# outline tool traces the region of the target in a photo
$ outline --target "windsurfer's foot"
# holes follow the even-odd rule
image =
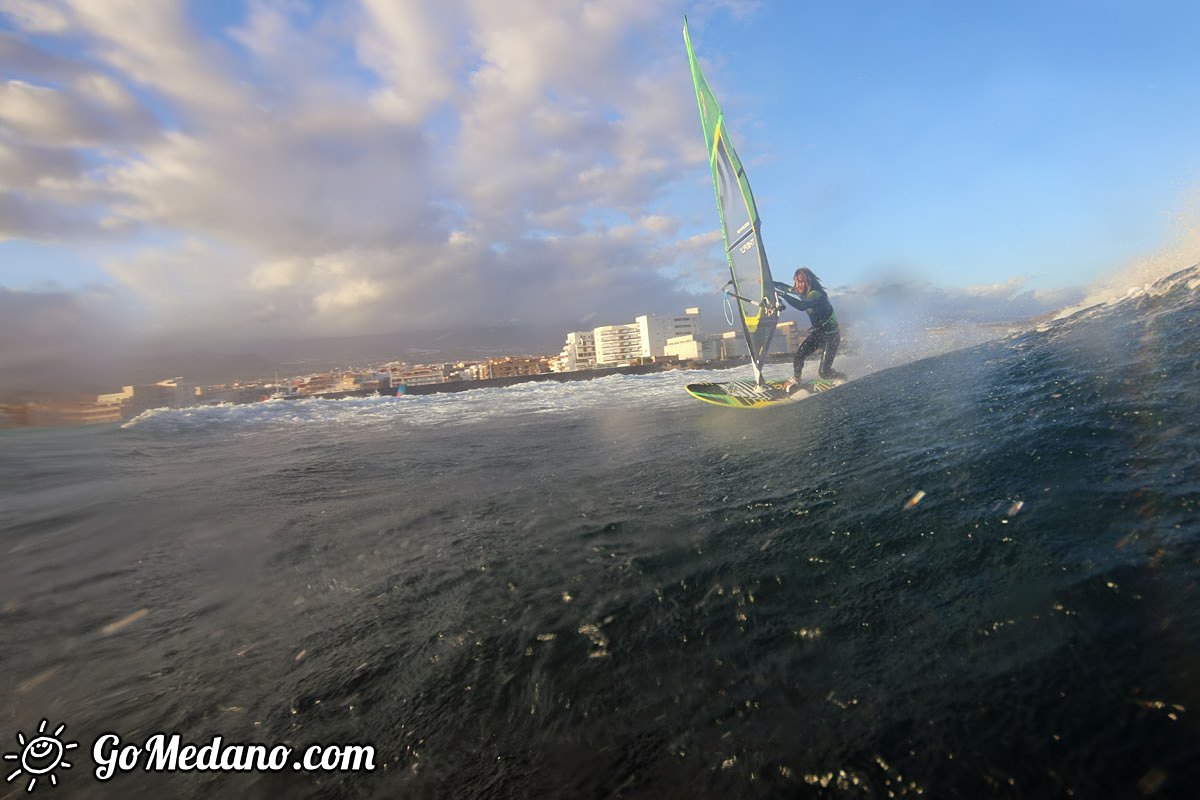
[[[793,393],[800,382],[798,377],[793,376],[793,377],[787,379],[782,385],[782,389],[789,394]]]

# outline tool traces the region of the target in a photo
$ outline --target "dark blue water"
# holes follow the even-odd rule
[[[0,733],[8,743],[46,717],[81,745],[46,796],[445,797],[1200,797],[1200,463],[1200,279],[1194,270],[1163,281],[1150,292],[1007,339],[866,375],[837,390],[780,408],[740,412],[691,401],[681,386],[724,374],[689,372],[415,398],[289,403],[149,414],[126,426],[0,434]],[[189,742],[370,743],[378,752],[374,773],[122,773],[103,785],[92,778],[91,742],[108,730],[137,743],[157,732],[180,732]],[[23,796],[23,780],[0,785]]]

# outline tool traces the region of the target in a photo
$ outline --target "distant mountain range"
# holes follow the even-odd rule
[[[151,383],[179,376],[198,385],[284,377],[348,366],[365,367],[395,361],[430,363],[481,360],[509,355],[554,355],[561,351],[565,330],[501,324],[454,329],[323,338],[263,340],[232,351],[216,346],[209,350],[201,343],[116,354],[81,354],[70,364],[31,360],[0,370],[0,403],[18,403],[54,399],[63,399],[119,391],[123,385]]]
[[[509,355],[554,355],[561,351],[566,332],[559,328],[543,329],[514,325],[488,325],[445,330],[405,332],[317,339],[277,340],[260,343],[254,350],[267,358],[282,363],[327,363],[333,366],[351,364],[373,364],[391,361],[432,362],[487,359]]]

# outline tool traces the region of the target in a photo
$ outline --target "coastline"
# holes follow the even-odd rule
[[[500,388],[530,382],[566,382],[588,380],[621,374],[628,375],[641,375],[686,368],[678,363],[661,363],[656,363],[599,369],[583,370],[476,380],[467,380],[361,390],[355,390],[290,396],[283,398],[288,400],[318,398],[325,399],[338,399],[350,397],[424,395],[458,392],[487,388]],[[709,368],[733,368],[747,363],[745,359],[716,362],[708,362],[704,365]]]

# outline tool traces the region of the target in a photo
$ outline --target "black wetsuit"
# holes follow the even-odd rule
[[[800,345],[794,357],[794,376],[800,378],[804,361],[818,350],[823,350],[819,368],[820,377],[826,379],[846,378],[844,374],[833,369],[832,364],[840,343],[840,331],[836,315],[826,293],[821,289],[811,289],[804,298],[797,297],[792,286],[779,282],[775,282],[775,288],[781,292],[784,300],[795,309],[807,312],[811,325],[808,335]]]

